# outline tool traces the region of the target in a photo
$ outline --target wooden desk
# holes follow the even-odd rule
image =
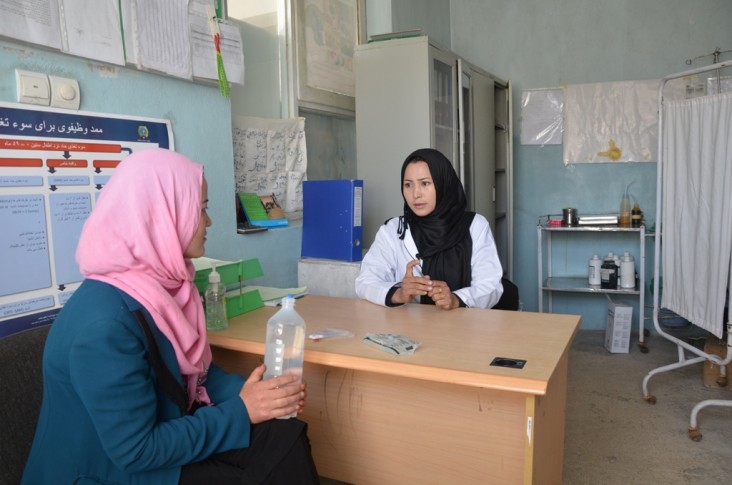
[[[426,305],[410,305],[387,309],[362,300],[310,295],[297,301],[296,310],[305,320],[308,331],[332,327],[353,330],[355,338],[306,342],[304,377],[308,384],[308,400],[302,417],[308,424],[314,458],[320,475],[356,484],[469,484],[561,484],[562,474],[568,351],[580,323],[580,316],[471,309],[458,309],[448,312]],[[263,359],[266,322],[276,309],[266,307],[232,318],[228,330],[208,333],[217,364],[246,376]],[[422,343],[412,356],[394,356],[360,342],[367,332],[401,334]],[[523,369],[502,368],[489,365],[495,356],[527,360]]]

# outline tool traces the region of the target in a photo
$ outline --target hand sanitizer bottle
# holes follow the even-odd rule
[[[267,379],[288,374],[298,375],[298,382],[302,381],[305,334],[305,322],[295,310],[295,300],[291,294],[282,299],[281,309],[268,320],[266,337],[265,360],[266,369],[263,378]],[[284,416],[280,419],[295,418],[296,412],[290,415]]]
[[[228,322],[226,314],[225,295],[225,288],[221,283],[220,275],[216,270],[215,264],[212,264],[212,270],[208,277],[208,285],[205,291],[205,311],[207,330],[222,330],[228,328]]]

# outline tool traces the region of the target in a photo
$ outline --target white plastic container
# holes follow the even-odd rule
[[[265,361],[266,369],[264,375],[264,379],[290,374],[298,375],[298,382],[302,381],[305,334],[305,322],[295,310],[295,299],[289,295],[282,299],[281,309],[268,320],[267,327],[265,355]],[[295,417],[296,413],[280,418],[285,419]]]
[[[225,295],[226,291],[224,285],[222,285],[220,275],[216,270],[215,265],[212,265],[212,270],[208,277],[208,285],[204,293],[206,324],[208,330],[222,330],[228,328],[228,321],[226,313]]]
[[[635,288],[636,284],[635,279],[635,265],[633,256],[630,255],[629,252],[625,252],[621,259],[620,268],[620,287],[626,289],[630,289]]]
[[[600,270],[603,262],[599,255],[595,254],[589,261],[588,266],[588,273],[589,285],[594,286],[600,286],[601,282]]]

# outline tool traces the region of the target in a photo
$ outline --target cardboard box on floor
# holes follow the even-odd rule
[[[610,301],[609,300],[605,334],[605,346],[608,351],[612,353],[628,353],[629,349],[632,319],[632,307],[627,304]]]
[[[732,390],[732,376],[729,375],[732,370],[732,364],[727,364],[725,368],[725,378],[722,378],[721,370],[720,366],[708,360],[704,362],[703,373],[703,383],[705,387],[715,389]],[[727,354],[726,335],[724,340],[711,336],[705,341],[704,352],[708,354],[713,354],[718,356],[722,359],[726,358]]]

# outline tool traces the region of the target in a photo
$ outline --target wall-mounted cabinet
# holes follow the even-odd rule
[[[378,229],[387,219],[402,214],[403,204],[399,184],[401,166],[406,156],[416,149],[430,147],[441,151],[451,160],[463,183],[470,209],[482,214],[491,222],[504,270],[510,279],[512,272],[512,173],[510,123],[510,88],[508,83],[499,79],[430,41],[425,35],[411,38],[386,40],[358,46],[355,54],[356,98],[357,177],[364,180],[364,244],[369,247]]]

